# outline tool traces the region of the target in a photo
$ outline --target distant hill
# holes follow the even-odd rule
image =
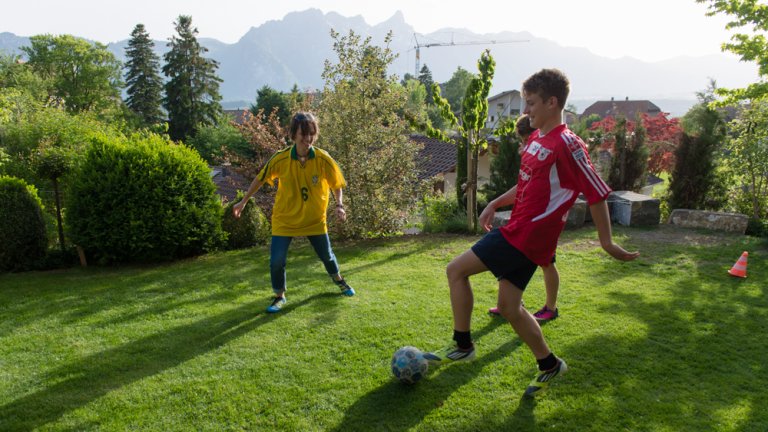
[[[489,48],[497,63],[492,95],[510,89],[519,89],[522,81],[530,74],[544,67],[556,67],[566,72],[571,80],[571,102],[582,110],[594,101],[614,98],[648,99],[675,116],[682,115],[695,101],[695,93],[706,88],[711,76],[722,87],[740,87],[757,79],[757,66],[740,62],[733,56],[725,54],[696,57],[681,57],[659,62],[645,62],[632,58],[610,59],[593,54],[586,48],[566,47],[526,32],[507,32],[488,34],[476,34],[464,29],[442,29],[433,33],[419,36],[419,43],[517,40],[526,42],[499,44],[438,46],[421,49],[421,64],[429,67],[436,82],[446,82],[459,66],[475,73],[477,60],[483,49]],[[345,17],[333,12],[323,13],[315,8],[287,14],[282,20],[274,20],[252,28],[235,44],[226,44],[214,39],[201,38],[200,43],[209,49],[209,56],[220,62],[219,76],[223,79],[221,92],[227,107],[242,106],[243,101],[254,101],[257,90],[265,84],[280,90],[289,90],[295,83],[301,88],[322,89],[322,74],[325,59],[335,60],[330,33],[331,28],[345,35],[350,29],[364,36],[371,36],[373,43],[382,44],[386,34],[391,30],[394,36],[390,48],[400,55],[390,71],[400,76],[414,72],[414,31],[400,12],[395,13],[390,19],[374,26],[368,25],[361,16]],[[28,38],[0,32],[0,50],[19,53],[19,47],[28,43]],[[127,40],[109,44],[110,51],[123,60]],[[167,41],[155,41],[157,53],[167,52]]]

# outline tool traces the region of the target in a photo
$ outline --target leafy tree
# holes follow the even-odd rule
[[[210,164],[218,163],[224,156],[223,149],[228,148],[242,156],[249,157],[250,155],[248,142],[234,122],[222,115],[220,119],[215,124],[202,126],[194,137],[189,138],[186,143],[197,151],[200,156]]]
[[[487,100],[495,68],[495,61],[491,56],[489,50],[485,50],[478,61],[479,76],[473,76],[468,85],[462,104],[462,120],[460,125],[451,108],[447,99],[443,98],[437,85],[432,85],[436,104],[440,107],[442,115],[453,127],[457,127],[463,141],[459,146],[466,145],[466,154],[459,153],[457,161],[467,160],[467,177],[466,188],[468,229],[473,232],[477,229],[477,168],[480,148],[487,149],[487,143],[483,131],[484,125],[488,112],[488,104]],[[459,178],[457,174],[457,184],[459,184]],[[439,138],[442,134],[436,134]]]
[[[699,103],[693,107],[684,117],[682,123],[684,132],[679,145],[675,152],[675,167],[671,176],[667,199],[670,209],[682,208],[693,209],[718,209],[724,196],[722,182],[717,173],[717,164],[716,157],[722,148],[726,130],[722,113],[711,106],[710,102],[714,100],[714,90],[711,86],[707,91],[698,93]]]
[[[68,35],[55,36],[49,35],[38,35],[30,37],[30,45],[20,48],[27,54],[30,67],[44,79],[51,80],[52,84],[50,96],[62,100],[67,110],[73,113],[91,110],[98,112],[112,110],[119,105],[120,99],[121,77],[120,73],[121,67],[120,63],[104,44],[93,43]]]
[[[0,271],[14,271],[25,270],[34,267],[36,263],[44,257],[47,249],[47,238],[43,214],[41,209],[42,205],[35,188],[20,179],[7,176],[0,176],[0,218],[3,222],[0,226]]]
[[[443,86],[441,93],[445,99],[449,102],[452,111],[456,113],[460,111],[469,84],[474,77],[472,73],[459,66],[450,79]]]
[[[647,168],[648,150],[645,144],[646,130],[641,126],[635,126],[633,131],[628,131],[626,118],[619,118],[613,133],[614,137],[614,151],[607,183],[615,190],[625,190],[638,191],[645,183],[645,173]]]
[[[401,114],[407,101],[405,89],[399,85],[396,76],[386,76],[395,56],[388,46],[392,38],[391,33],[386,36],[384,48],[372,45],[369,38],[363,39],[352,30],[345,36],[331,31],[338,62],[326,61],[323,76],[325,83],[319,112],[320,126],[320,138],[319,147],[327,149],[337,161],[344,172],[347,183],[344,202],[350,208],[346,224],[334,227],[347,237],[372,237],[394,233],[401,229],[415,208],[420,190],[416,172],[416,158],[418,149],[407,137],[407,125]]]
[[[289,101],[285,94],[266,85],[257,91],[257,100],[255,105],[251,105],[250,110],[253,115],[262,120],[265,120],[261,117],[265,114],[267,115],[276,110],[277,116],[282,124],[287,125],[291,118],[292,114],[289,105]],[[261,110],[261,115],[258,114]]]
[[[400,83],[402,86],[406,86],[407,82],[414,79],[417,79],[417,77],[412,74],[408,73],[404,73],[403,77],[400,82]]]
[[[73,166],[75,158],[70,152],[72,150],[65,148],[52,146],[48,142],[41,143],[37,153],[34,157],[33,162],[38,175],[43,178],[51,181],[54,191],[54,198],[60,251],[65,252],[65,241],[62,214],[62,204],[60,180],[67,175]]]
[[[35,105],[39,106],[47,101],[49,93],[52,87],[52,82],[35,73],[30,65],[22,61],[20,56],[14,55],[7,55],[0,52],[0,94],[5,94],[7,98],[9,94],[22,95],[28,101],[23,104],[25,108],[31,105]],[[10,110],[18,114],[22,107],[18,105]]]
[[[761,99],[768,94],[768,41],[766,37],[768,30],[768,7],[763,0],[695,0],[699,3],[707,4],[708,8],[707,16],[722,14],[729,15],[732,20],[725,25],[727,30],[746,28],[746,32],[732,35],[729,43],[723,43],[721,47],[722,51],[729,51],[740,56],[742,61],[755,61],[758,65],[759,82],[750,84],[746,88],[734,89],[717,89],[716,94],[725,97],[720,101],[712,101],[722,107],[739,101]]]
[[[128,97],[126,101],[127,106],[140,117],[144,125],[154,125],[163,121],[163,113],[161,108],[163,83],[159,73],[159,58],[154,52],[154,43],[147,33],[143,24],[137,24],[132,33],[126,49],[126,58],[127,56],[125,79],[126,79]]]
[[[214,60],[202,57],[208,50],[197,42],[198,29],[192,27],[192,20],[190,16],[180,15],[174,24],[177,35],[172,36],[168,44],[169,50],[164,56],[165,64],[162,69],[164,74],[169,78],[165,85],[165,96],[163,105],[168,114],[169,126],[169,134],[173,140],[183,140],[195,135],[200,127],[215,123],[222,111],[220,103],[219,84],[223,81],[215,74],[219,64]]]
[[[748,212],[754,220],[768,218],[768,99],[754,100],[752,104],[743,111],[740,117],[732,121],[730,125],[731,133],[726,145],[727,166],[736,180],[737,186],[733,192],[736,204],[745,203],[738,210]]]
[[[642,124],[646,131],[646,139],[649,152],[648,165],[648,171],[653,174],[657,175],[663,172],[671,172],[674,166],[674,152],[679,144],[682,131],[682,127],[679,119],[675,118],[669,119],[667,113],[660,113],[654,116],[642,113]]]
[[[431,71],[426,64],[421,68],[418,78],[418,81],[423,85],[427,92],[425,101],[429,104],[433,104],[433,100],[432,87],[434,83]]]

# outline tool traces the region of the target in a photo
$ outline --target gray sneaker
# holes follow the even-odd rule
[[[448,363],[470,361],[474,360],[476,356],[474,344],[470,349],[461,349],[454,343],[444,348],[433,352],[426,352],[423,356],[433,365]]]

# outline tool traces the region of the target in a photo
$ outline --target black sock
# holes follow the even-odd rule
[[[472,343],[470,331],[465,332],[461,332],[456,330],[454,330],[453,340],[457,342],[458,347],[462,349],[468,349],[472,347],[474,343]]]
[[[538,367],[540,371],[545,371],[550,370],[556,367],[558,363],[558,359],[551,352],[548,356],[543,359],[537,359]]]

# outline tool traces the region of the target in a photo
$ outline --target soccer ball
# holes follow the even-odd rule
[[[411,346],[405,346],[396,351],[393,356],[391,362],[391,369],[394,376],[402,382],[408,384],[414,384],[420,380],[426,375],[428,368],[428,361],[423,357],[423,352],[416,348]]]

